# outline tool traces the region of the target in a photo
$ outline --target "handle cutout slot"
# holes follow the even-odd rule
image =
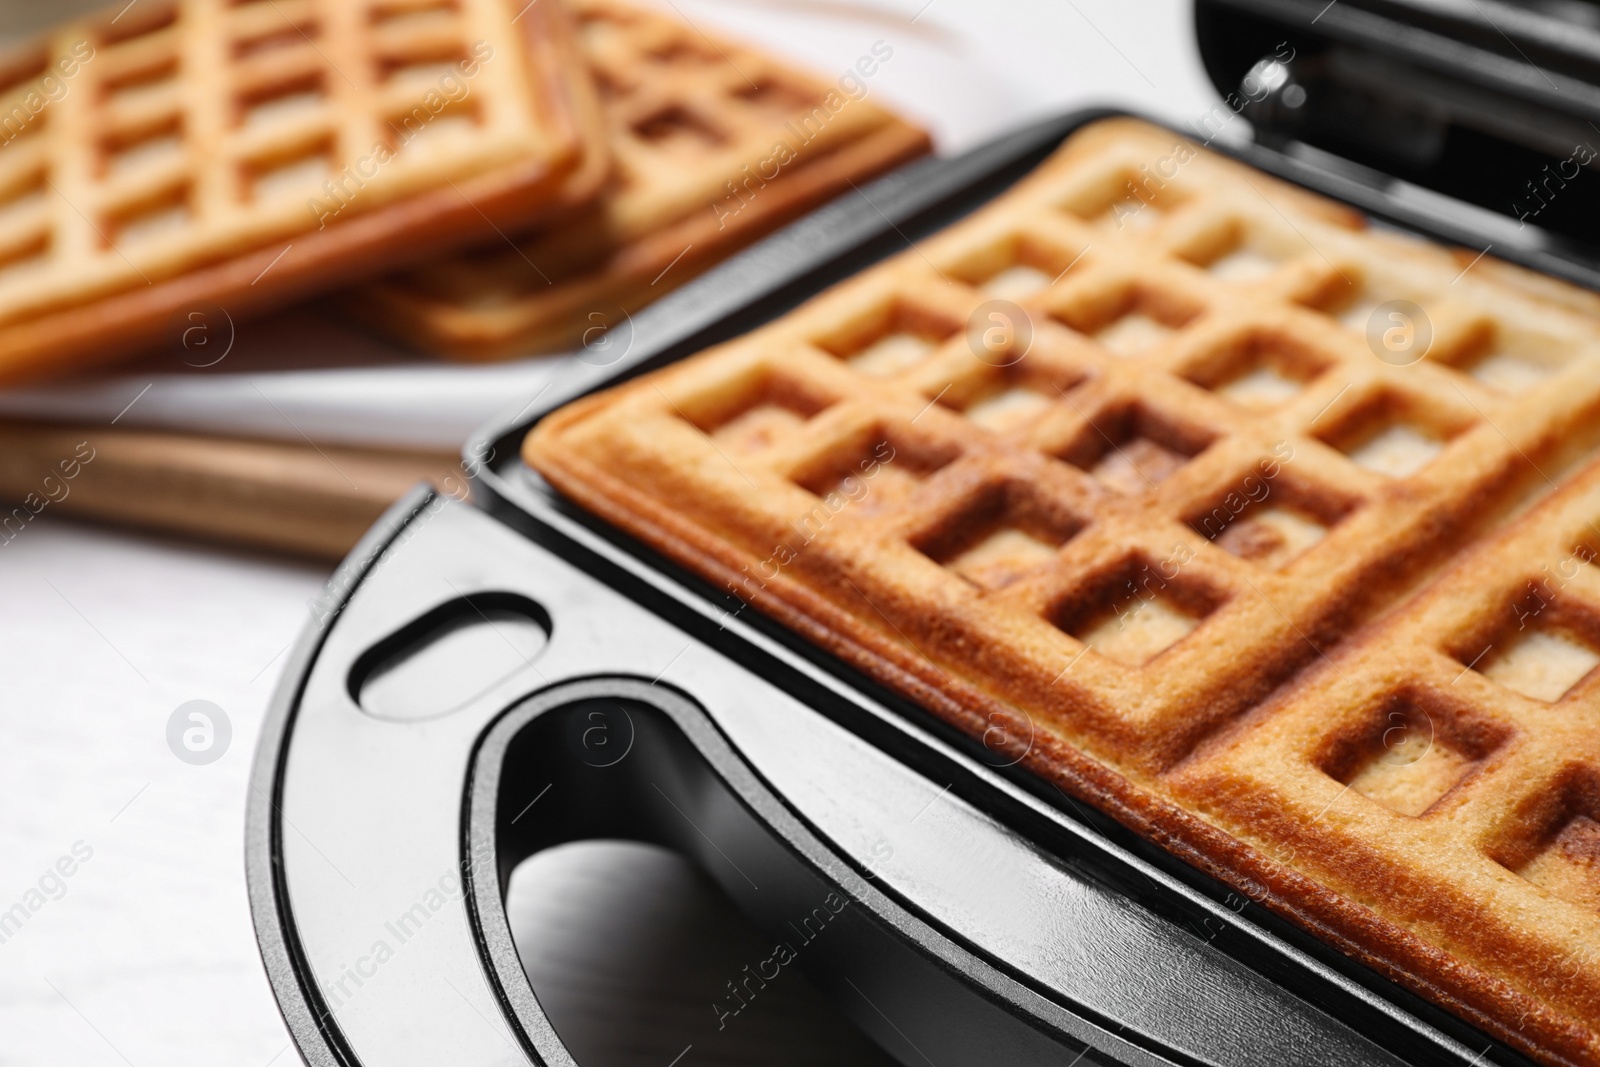
[[[367,715],[387,721],[414,722],[442,716],[464,708],[484,693],[534,662],[549,642],[551,620],[544,608],[525,596],[500,592],[474,593],[440,605],[374,644],[356,660],[347,678],[350,697]]]

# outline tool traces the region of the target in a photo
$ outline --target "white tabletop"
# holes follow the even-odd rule
[[[323,568],[76,525],[47,510],[7,541],[0,535],[0,647],[6,682],[0,717],[0,1064],[261,1066],[296,1062],[257,956],[244,887],[242,832],[251,750],[285,654],[325,576]],[[1194,52],[1188,5],[1177,0],[796,0],[675,0],[682,16],[784,52],[820,71],[843,71],[880,39],[895,48],[870,90],[929,126],[945,150],[961,149],[1031,117],[1091,103],[1113,103],[1188,122],[1216,102]],[[205,767],[182,763],[167,746],[167,722],[178,705],[199,698],[220,706],[234,734],[223,758]],[[20,24],[43,8],[14,2],[0,8],[0,23]],[[543,981],[560,981],[560,962],[543,961]]]

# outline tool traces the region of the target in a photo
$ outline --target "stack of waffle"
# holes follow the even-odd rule
[[[0,60],[0,377],[11,382],[95,363],[163,341],[193,315],[220,308],[234,319],[426,259],[431,266],[354,292],[344,303],[410,343],[474,356],[519,354],[566,342],[592,324],[585,312],[636,306],[782,221],[926,148],[926,137],[872,104],[661,16],[602,0],[568,4],[514,0],[149,0],[67,25]]]
[[[600,95],[600,112],[614,167],[605,188],[588,210],[566,215],[513,242],[494,243],[378,282],[349,295],[343,305],[364,321],[413,344],[462,359],[486,359],[573,344],[615,326],[626,315],[781,224],[873,175],[927,149],[926,136],[867,100],[864,79],[847,80],[855,92],[826,84],[742,46],[708,37],[686,23],[609,0],[574,0],[583,56]]]
[[[1029,768],[1517,1046],[1553,1062],[1600,1063],[1600,540],[1600,313],[1583,293],[1402,237],[1367,232],[1353,214],[1148,126],[1120,119],[1090,126],[1008,194],[915,249],[855,277],[751,335],[563,409],[540,423],[525,446],[528,460],[563,492]]]

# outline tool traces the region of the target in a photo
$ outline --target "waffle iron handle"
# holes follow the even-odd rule
[[[469,900],[498,993],[520,1024],[532,1059],[550,1065],[576,1064],[542,1010],[522,968],[505,913],[505,890],[516,864],[541,849],[584,838],[633,839],[672,848],[697,862],[761,931],[792,952],[799,966],[845,1015],[904,1063],[925,1063],[921,1049],[937,1049],[940,1067],[987,1064],[1061,1064],[1084,1054],[1087,1045],[1119,1050],[1118,1062],[1169,1063],[1054,1005],[996,972],[972,982],[974,961],[942,935],[900,907],[807,830],[752,772],[693,700],[640,679],[610,677],[560,683],[517,704],[491,727],[477,753],[468,790],[467,846],[471,859]],[[1004,984],[1011,1010],[1004,1010],[979,988]]]

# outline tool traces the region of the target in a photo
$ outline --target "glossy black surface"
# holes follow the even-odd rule
[[[1256,125],[1255,138],[1398,203],[1418,204],[1436,194],[1450,198],[1442,213],[1462,215],[1430,230],[1475,252],[1493,244],[1494,254],[1593,288],[1600,281],[1600,129],[1600,6],[1556,0],[1339,0],[1195,0],[1196,38],[1208,72],[1225,101],[1197,120],[1192,134],[1204,138],[1237,115]],[[1298,88],[1293,108],[1250,74],[1257,64],[1275,55]],[[1381,206],[1355,200],[1369,212]],[[1459,208],[1473,205],[1469,218]]]

